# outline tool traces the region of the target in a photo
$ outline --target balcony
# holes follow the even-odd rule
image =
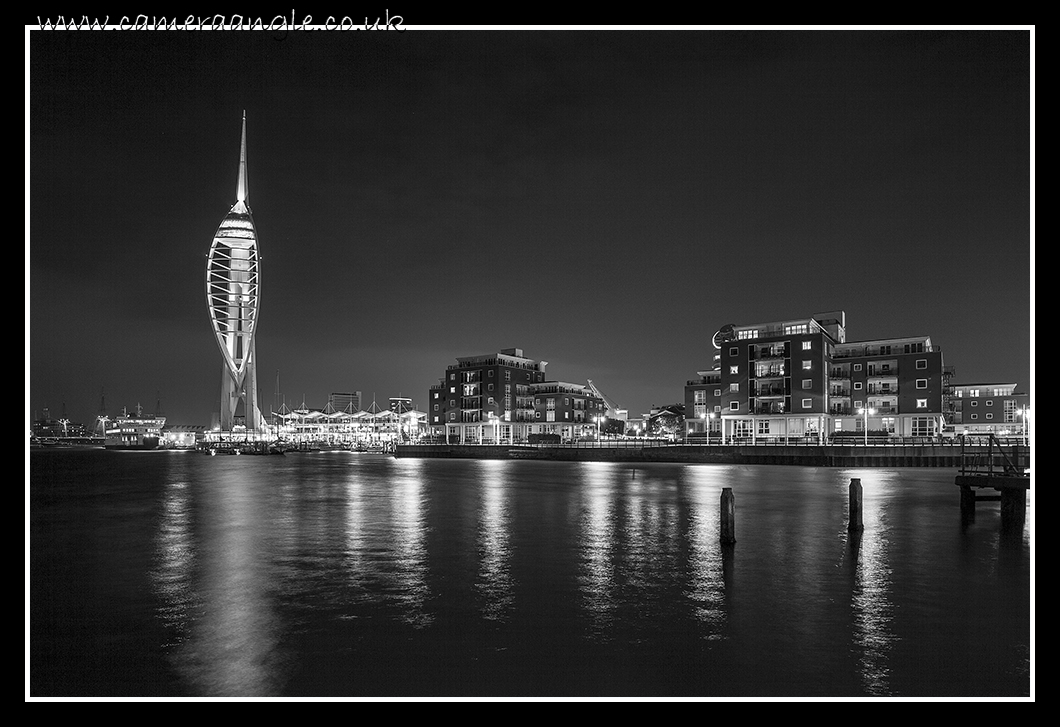
[[[756,349],[754,357],[755,361],[786,359],[786,352],[783,346],[779,346],[777,347],[772,347]]]
[[[766,385],[764,386],[760,386],[752,390],[751,395],[758,397],[782,397],[787,395],[786,386]]]
[[[751,414],[783,414],[786,412],[786,408],[784,404],[780,402],[773,402],[771,403],[759,404],[751,409]]]

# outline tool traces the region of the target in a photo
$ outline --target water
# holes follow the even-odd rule
[[[997,502],[980,503],[973,523],[962,523],[953,470],[399,459],[347,452],[209,458],[193,452],[34,451],[30,455],[28,697],[849,697],[1032,697],[1032,605],[1031,512],[1022,533],[1002,533]],[[736,546],[719,544],[721,488],[732,487],[736,504]],[[854,476],[864,485],[864,533],[847,532],[848,484]]]

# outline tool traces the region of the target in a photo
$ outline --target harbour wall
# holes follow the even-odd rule
[[[519,445],[475,445],[433,444],[429,445],[398,445],[395,457],[420,458],[524,459],[560,461],[586,461],[793,465],[824,467],[934,467],[957,468],[972,455],[981,464],[986,464],[984,457],[996,458],[995,466],[1003,465],[1003,456],[996,447],[990,452],[987,447],[962,448],[951,445],[858,446],[710,445],[678,445],[637,447]]]

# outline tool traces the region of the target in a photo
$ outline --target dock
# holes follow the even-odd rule
[[[1005,447],[991,435],[985,449],[981,446],[972,451],[963,451],[959,474],[955,478],[955,483],[960,489],[960,505],[962,519],[966,522],[974,521],[976,504],[980,502],[1000,501],[1002,530],[1022,530],[1026,516],[1027,495],[1031,484],[1030,450],[1028,446],[1015,445]]]

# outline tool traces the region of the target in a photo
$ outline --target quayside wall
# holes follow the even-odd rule
[[[396,447],[395,456],[409,458],[530,459],[560,461],[669,462],[733,464],[798,465],[824,467],[935,467],[956,468],[962,465],[962,447],[947,444],[892,446],[850,446],[838,445],[822,446],[686,445],[680,444],[644,447],[517,445],[490,444],[480,445],[434,444],[425,445],[407,444]],[[970,455],[984,457],[990,455],[998,459],[996,465],[1001,465],[1003,457],[995,446],[992,453],[985,447],[965,448],[963,452],[965,459]]]

